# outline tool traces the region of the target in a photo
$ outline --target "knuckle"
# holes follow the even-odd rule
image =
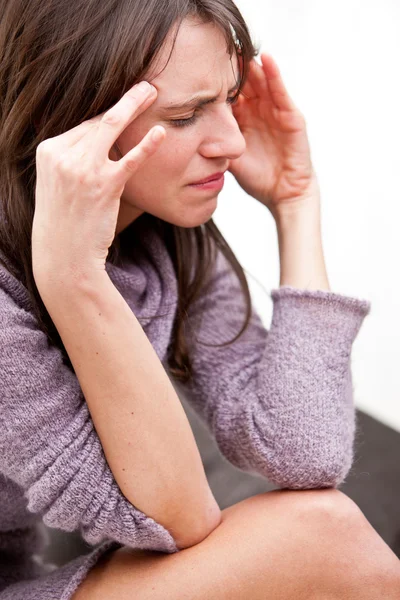
[[[36,149],[36,157],[39,158],[47,158],[53,154],[53,144],[51,140],[52,139],[46,139],[41,142],[38,145]]]
[[[149,145],[142,143],[140,146],[136,147],[135,155],[127,159],[126,162],[128,169],[132,171],[137,169],[146,159],[148,157],[152,154],[153,148]]]
[[[117,112],[113,110],[113,111],[106,112],[103,116],[101,120],[101,122],[107,125],[114,126],[119,124],[121,120],[122,116]]]
[[[111,126],[118,125],[124,118],[124,117],[120,102],[118,104],[104,114],[101,119],[101,122]],[[124,106],[126,103],[129,105],[128,112],[129,114],[134,110],[138,109],[143,100],[138,94],[132,92],[126,94],[123,98]]]
[[[147,142],[143,144],[140,149],[142,155],[142,159],[146,158],[146,157],[151,155],[154,151],[154,144],[151,140],[147,140]]]
[[[125,167],[128,172],[132,172],[132,173],[136,171],[138,167],[139,163],[137,157],[133,157],[135,158],[131,158],[125,162]]]
[[[142,98],[136,93],[132,92],[128,92],[125,96],[126,101],[131,104],[135,107],[137,107],[145,98],[146,97]]]
[[[55,168],[59,174],[64,175],[79,177],[80,181],[85,181],[88,177],[89,171],[86,166],[81,157],[76,156],[70,152],[65,152],[58,156],[55,163]]]
[[[66,173],[70,174],[74,169],[73,168],[73,163],[71,160],[70,156],[67,154],[61,154],[55,161],[55,165],[54,165],[56,169],[59,173]]]

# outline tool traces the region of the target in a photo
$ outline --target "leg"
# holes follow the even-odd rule
[[[358,508],[347,496],[336,490],[312,490],[308,491],[276,491],[263,493],[244,500],[222,511],[223,519],[220,525],[201,543],[172,555],[154,552],[133,550],[125,547],[107,555],[91,571],[73,596],[73,600],[242,600],[263,600],[267,598],[285,600],[373,600],[380,598],[395,600],[400,598],[400,562],[371,526]]]

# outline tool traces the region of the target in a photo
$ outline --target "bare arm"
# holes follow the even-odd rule
[[[280,266],[280,286],[288,285],[294,287],[312,290],[323,290],[330,291],[330,287],[324,259],[322,241],[320,208],[320,197],[317,193],[303,205],[283,206],[278,210],[275,217],[277,228],[279,246]]]
[[[200,542],[220,524],[221,512],[208,485],[201,459],[191,428],[179,399],[156,353],[137,319],[106,273],[95,275],[84,284],[68,285],[69,276],[61,278],[60,273],[47,274],[41,280],[40,293],[61,337],[73,365],[110,467],[121,490],[132,504],[168,529],[180,549]]]

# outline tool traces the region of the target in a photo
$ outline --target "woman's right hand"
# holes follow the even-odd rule
[[[46,139],[38,145],[36,155],[37,178],[35,192],[36,201],[32,232],[32,258],[34,278],[38,286],[41,279],[45,280],[49,273],[59,272],[71,277],[76,281],[82,281],[97,271],[105,271],[105,264],[109,249],[115,236],[121,196],[126,182],[159,147],[166,134],[162,126],[154,126],[139,143],[117,162],[108,158],[112,147],[126,127],[152,104],[157,96],[157,90],[151,85],[147,91],[141,91],[139,84],[132,88],[109,110],[56,137]],[[152,137],[156,131],[159,137],[155,141]]]

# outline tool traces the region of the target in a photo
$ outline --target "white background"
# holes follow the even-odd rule
[[[290,95],[306,119],[313,161],[321,189],[323,245],[331,291],[372,301],[371,313],[367,315],[353,346],[351,362],[356,406],[400,432],[400,325],[399,308],[400,286],[399,252],[400,228],[400,154],[399,150],[400,130],[400,0],[337,0],[331,3],[314,0],[238,0],[237,4],[248,24],[254,41],[277,62]],[[275,222],[267,209],[243,191],[231,174],[227,172],[225,185],[219,196],[218,206],[213,216],[246,271],[255,306],[268,328],[272,314],[271,289],[279,287],[279,256]]]

